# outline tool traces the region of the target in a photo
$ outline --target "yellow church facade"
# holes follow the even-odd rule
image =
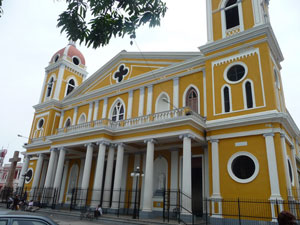
[[[26,150],[22,173],[31,170],[31,176],[24,181],[24,177],[20,178],[19,187],[25,182],[25,188],[30,191],[51,189],[56,190],[57,204],[71,205],[75,195],[86,205],[94,207],[101,203],[103,208],[113,211],[121,207],[133,209],[134,193],[124,194],[139,188],[139,206],[141,216],[150,217],[162,211],[165,203],[161,193],[169,190],[182,193],[181,203],[183,215],[192,212],[222,214],[222,199],[238,198],[272,200],[299,200],[300,136],[299,129],[286,109],[280,71],[283,56],[270,25],[267,0],[207,0],[207,19],[208,43],[200,47],[198,52],[130,52],[122,51],[92,75],[87,78],[84,55],[72,43],[55,53],[47,66],[39,103],[34,106],[35,112]],[[213,202],[208,208],[204,209],[203,199],[209,199]],[[270,204],[270,214],[275,215],[275,208]],[[80,194],[74,194],[74,190],[81,190]]]

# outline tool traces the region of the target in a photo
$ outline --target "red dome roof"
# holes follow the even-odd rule
[[[74,44],[70,43],[65,47],[56,52],[51,59],[51,62],[56,62],[59,58],[60,60],[63,56],[67,56],[73,59],[73,57],[77,57],[80,61],[80,64],[85,65],[85,59],[82,53],[76,48]]]

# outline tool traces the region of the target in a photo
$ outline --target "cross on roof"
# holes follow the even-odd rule
[[[20,160],[22,159],[18,157],[19,153],[19,151],[15,151],[14,154],[13,158],[9,159],[9,162],[13,162],[11,163],[16,162],[22,161]]]

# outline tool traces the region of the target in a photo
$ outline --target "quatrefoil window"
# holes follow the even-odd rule
[[[121,82],[128,73],[129,72],[129,68],[128,68],[123,64],[121,64],[118,69],[113,75],[113,79],[116,80],[117,83]]]

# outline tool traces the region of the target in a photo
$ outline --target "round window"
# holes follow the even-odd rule
[[[77,57],[73,57],[73,59],[72,59],[74,64],[77,65],[81,64],[80,63],[79,59]]]
[[[238,62],[233,64],[232,64],[227,67],[224,72],[224,78],[226,81],[227,82],[233,84],[237,83],[243,80],[246,76],[248,71],[247,67],[244,63],[240,62]]]
[[[55,62],[57,62],[59,58],[59,55],[56,55],[54,61]]]
[[[230,174],[231,178],[238,182],[242,183],[246,183],[250,182],[255,179],[258,173],[259,167],[257,159],[251,154],[247,152],[239,152],[235,154],[234,154],[230,159],[227,166],[229,174]]]
[[[38,129],[42,128],[44,123],[44,119],[40,119],[42,120],[39,120],[38,125]]]

